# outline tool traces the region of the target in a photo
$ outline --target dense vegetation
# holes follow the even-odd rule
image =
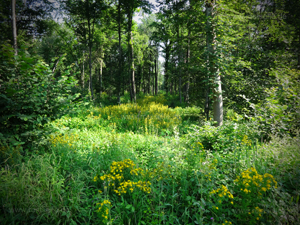
[[[1,18],[0,97],[0,224],[300,224],[299,200],[300,190],[300,43],[300,4],[297,0],[229,1],[160,0],[154,3],[142,0],[113,1],[89,0],[82,1],[62,0],[56,3],[46,0],[33,1],[5,0],[0,3]],[[136,23],[137,14],[144,18]]]

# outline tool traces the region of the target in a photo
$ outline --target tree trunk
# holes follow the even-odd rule
[[[134,65],[133,52],[133,43],[132,28],[132,14],[129,14],[128,17],[128,43],[130,67],[131,86],[132,99],[135,103],[136,101],[136,94],[135,77]]]
[[[207,121],[209,120],[209,109],[210,105],[209,96],[210,88],[208,83],[207,81],[207,86],[205,92],[205,113]]]
[[[147,86],[148,90],[148,94],[150,94],[151,84],[151,65],[149,62],[149,66],[148,79],[148,88]]]
[[[92,69],[91,54],[91,44],[89,47],[89,66],[90,70],[89,73],[90,71],[89,76],[89,88],[91,93],[91,97],[93,101],[94,99],[93,93],[92,78]]]
[[[89,35],[88,37],[89,53],[89,71],[90,69],[89,74],[89,88],[91,93],[91,97],[93,101],[94,99],[93,91],[92,78],[92,55],[91,57],[92,49],[92,45],[91,28],[91,20],[89,16],[89,14],[87,19],[88,25],[88,31]],[[88,2],[88,9],[89,7],[89,0]]]
[[[185,100],[184,100],[188,105],[189,103],[189,97],[190,81],[189,67],[190,53],[190,29],[188,32],[188,41],[187,52],[186,57],[187,73],[187,78],[185,88]]]
[[[84,62],[85,64],[84,59],[84,50],[83,52],[83,56],[82,71],[81,78],[82,86],[83,90],[85,86],[85,80],[84,82],[85,77],[84,70]]]
[[[222,96],[221,77],[216,62],[216,50],[215,46],[216,46],[215,34],[214,29],[212,23],[214,22],[212,21],[213,15],[213,5],[216,1],[209,1],[211,2],[206,2],[207,30],[207,45],[208,57],[209,77],[213,78],[213,107],[214,121],[218,122],[217,123],[216,126],[221,126],[223,123],[223,101]]]
[[[155,89],[155,77],[154,70],[153,66],[151,66],[152,70],[151,74],[152,76],[152,94],[154,97]]]
[[[176,80],[177,79],[169,79],[171,80],[170,83],[169,87],[170,89],[170,93],[172,96],[173,92],[173,85]],[[173,68],[172,57],[171,59],[171,67],[170,72],[173,73]]]
[[[164,73],[165,78],[164,83],[165,81],[165,87],[166,93],[167,95],[170,87],[169,86],[169,74],[168,76],[169,70],[169,65],[170,51],[170,47],[166,41],[165,46],[166,50],[165,67]]]
[[[300,30],[300,28],[298,32],[299,32],[298,34],[299,38],[299,42],[298,55],[298,69],[300,69]]]
[[[216,88],[214,88],[214,101],[213,105],[214,117],[214,121],[218,122],[217,123],[217,126],[221,126],[223,123],[223,103],[222,92],[221,81],[221,77],[218,68],[216,75],[216,80],[215,82]]]
[[[143,84],[143,91],[145,95],[146,93],[146,78],[144,72],[144,65],[142,68]]]
[[[157,54],[155,57],[155,62],[154,60],[155,66],[155,95],[159,94],[158,93],[158,81],[157,66]]]
[[[103,62],[102,64],[103,60],[101,59],[100,63],[99,74],[99,78],[100,92],[100,96],[101,98],[102,90],[102,72],[103,64],[102,66]]]
[[[17,46],[17,35],[16,18],[16,0],[11,0],[11,4],[12,10],[11,12],[12,16],[12,32],[13,42],[13,46],[15,51],[15,55],[19,54],[18,53]]]
[[[120,104],[120,100],[121,84],[120,79],[121,81],[122,71],[122,56],[121,39],[121,4],[120,0],[119,0],[118,5],[118,29],[119,45],[119,65],[118,72],[117,87],[118,103],[119,104]]]
[[[178,45],[179,49],[179,55],[178,53],[179,61],[178,59],[179,65],[178,63],[179,69],[179,77],[178,88],[179,94],[180,104],[182,104],[182,92],[181,88],[182,84],[182,62],[181,64],[182,60],[182,50],[180,36],[180,26],[178,26],[178,31],[177,35],[179,46]],[[176,91],[176,88],[175,89]]]

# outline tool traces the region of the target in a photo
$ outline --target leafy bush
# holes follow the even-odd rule
[[[243,116],[242,116],[237,113],[232,109],[228,109],[226,112],[226,118],[231,121],[237,122],[243,119]]]
[[[142,105],[129,103],[120,105],[109,106],[102,108],[95,109],[87,116],[100,121],[102,123],[106,123],[108,122],[115,125],[118,130],[140,132],[148,134],[149,133],[172,133],[174,128],[181,123],[181,119],[178,114],[167,106],[160,104],[150,102]]]
[[[147,105],[151,103],[162,104],[160,105],[165,105],[167,100],[165,98],[163,94],[160,94],[156,96],[144,96],[138,99],[137,98],[137,103],[142,106]]]
[[[251,146],[251,144],[254,140],[259,138],[259,131],[255,129],[255,125],[251,123],[247,122],[241,123],[237,123],[230,121],[225,121],[223,125],[224,126],[214,127],[211,121],[207,121],[203,126],[192,125],[189,132],[186,136],[187,144],[190,146],[194,146],[197,142],[201,143],[206,150],[211,150],[218,151],[224,153],[240,148],[242,146]]]
[[[224,127],[216,128],[210,122],[206,122],[203,129],[195,125],[187,136],[180,136],[175,131],[173,136],[160,136],[141,134],[136,134],[131,131],[118,133],[115,125],[96,114],[97,110],[91,110],[75,117],[65,116],[49,123],[57,132],[50,136],[48,146],[51,151],[43,155],[34,155],[30,158],[23,156],[23,163],[0,170],[0,201],[4,206],[0,214],[0,220],[7,224],[20,223],[40,224],[44,223],[59,224],[164,224],[255,224],[259,223],[270,224],[279,223],[299,224],[299,178],[299,137],[272,138],[273,143],[252,146],[256,133],[251,123],[237,123],[230,121],[225,122]],[[220,145],[211,144],[211,148],[218,151],[210,151],[199,140],[213,140]],[[230,141],[222,145],[227,135]],[[208,134],[216,135],[215,139]],[[240,151],[230,151],[234,148]]]
[[[255,110],[256,116],[252,119],[259,121],[259,128],[263,131],[265,136],[269,136],[271,134],[282,134],[300,127],[300,85],[300,74],[299,70],[294,70],[282,68],[281,69],[273,70],[271,71],[271,75],[276,76],[278,85],[266,90],[267,95],[268,97],[256,105],[255,106]]]
[[[12,134],[15,136],[13,145],[23,144],[20,140],[30,141],[30,137],[37,135],[41,127],[49,121],[59,117],[69,111],[73,110],[72,101],[78,97],[78,94],[70,95],[71,89],[76,85],[76,81],[70,74],[70,66],[58,77],[55,77],[49,66],[41,60],[33,57],[29,55],[24,47],[18,50],[18,56],[14,56],[14,51],[12,47],[4,43],[1,47],[0,66],[1,81],[0,92],[0,129],[4,136],[0,141],[0,146],[4,146],[10,142],[7,137]],[[63,61],[63,56],[57,61]]]

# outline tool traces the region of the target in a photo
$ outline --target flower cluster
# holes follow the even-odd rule
[[[215,195],[216,194],[219,198],[218,202],[221,204],[223,200],[224,200],[226,196],[230,199],[233,199],[234,198],[232,194],[227,188],[226,186],[222,185],[222,187],[217,189],[210,192],[211,195]],[[232,204],[233,204],[232,200],[231,203]]]
[[[101,119],[101,114],[100,114],[97,116],[92,115],[95,113],[91,112],[89,113],[91,114],[87,115],[88,120],[89,119],[91,119],[96,120]]]
[[[116,124],[117,128],[124,129],[133,131],[142,130],[146,133],[151,133],[155,132],[159,130],[168,130],[172,131],[174,127],[178,126],[181,122],[181,118],[177,112],[171,109],[164,105],[158,103],[150,102],[149,103],[140,105],[138,104],[131,104],[131,103],[119,105],[109,106],[102,108],[97,109],[87,117],[96,118],[102,118]]]
[[[241,176],[238,176],[235,181],[238,185],[241,191],[246,194],[251,193],[261,195],[268,190],[273,186],[277,189],[277,183],[272,175],[267,173],[263,175],[258,174],[258,173],[255,168],[254,169],[253,167],[241,173]]]
[[[242,140],[242,144],[248,146],[246,145],[251,146],[251,140],[249,140],[247,135],[244,135],[243,139]]]
[[[215,159],[209,164],[209,169],[213,170],[216,169],[217,163],[218,165],[218,161],[219,160]]]
[[[144,192],[148,193],[152,192],[150,187],[151,183],[148,181],[142,181],[140,180],[136,182],[129,179],[132,177],[137,177],[141,174],[144,173],[144,170],[140,168],[136,168],[136,166],[133,161],[129,159],[125,159],[125,160],[118,162],[114,162],[111,164],[109,173],[99,177],[100,176],[95,176],[94,179],[95,182],[99,180],[104,181],[102,182],[107,182],[108,186],[113,188],[113,192],[117,193],[119,195],[124,194],[128,192],[133,192],[136,187]]]
[[[201,150],[205,148],[204,147],[202,143],[201,142],[197,142],[197,144]]]
[[[55,147],[59,145],[64,145],[69,147],[70,148],[74,148],[79,139],[79,138],[78,134],[68,134],[62,135],[64,134],[60,134],[58,135],[50,135],[50,143]]]
[[[131,192],[133,192],[135,188],[136,187],[143,191],[144,192],[149,194],[151,192],[151,188],[149,186],[152,184],[148,181],[142,181],[134,182],[129,180],[127,181],[121,182],[118,188],[113,191],[119,195],[124,194],[129,190]]]
[[[262,215],[263,211],[263,209],[258,208],[260,207],[255,207],[254,210],[248,212],[249,215],[254,215],[257,221],[258,220],[259,220]]]
[[[156,168],[152,170],[146,170],[142,172],[143,177],[146,177],[148,179],[153,179],[157,181],[164,180],[170,178],[172,175],[172,169],[171,165],[167,165],[163,162],[158,162]]]
[[[213,205],[212,208],[214,212],[215,213],[220,215],[221,214],[233,205],[233,201],[234,197],[230,191],[228,190],[226,186],[222,185],[221,187],[215,190],[213,190],[209,193],[212,200]],[[227,224],[231,224],[229,223],[224,223]]]
[[[197,153],[203,152],[204,148],[203,144],[200,142],[196,142],[192,144],[192,148],[191,150],[193,155],[197,155]]]
[[[97,207],[98,205],[99,207],[97,211],[97,212],[101,214],[101,215],[104,220],[104,221],[108,219],[109,210],[111,207],[111,202],[109,200],[105,200],[101,203],[97,203]]]
[[[231,224],[232,224],[232,222],[225,220],[224,224],[223,222],[222,225]]]

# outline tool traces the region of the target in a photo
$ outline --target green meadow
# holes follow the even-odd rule
[[[234,225],[300,225],[300,0],[238,0],[16,0],[0,0],[0,225]]]
[[[283,136],[271,136],[267,142],[263,140],[255,122],[245,119],[232,111],[228,111],[223,126],[215,127],[212,121],[206,121],[199,108],[169,108],[165,103],[163,96],[142,98],[135,104],[125,104],[103,107],[83,107],[76,113],[63,116],[45,125],[43,138],[32,143],[33,153],[23,154],[24,149],[18,145],[1,147],[1,158],[6,163],[0,172],[0,196],[2,211],[0,218],[1,224],[184,224],[299,224],[300,165],[299,134]]]

